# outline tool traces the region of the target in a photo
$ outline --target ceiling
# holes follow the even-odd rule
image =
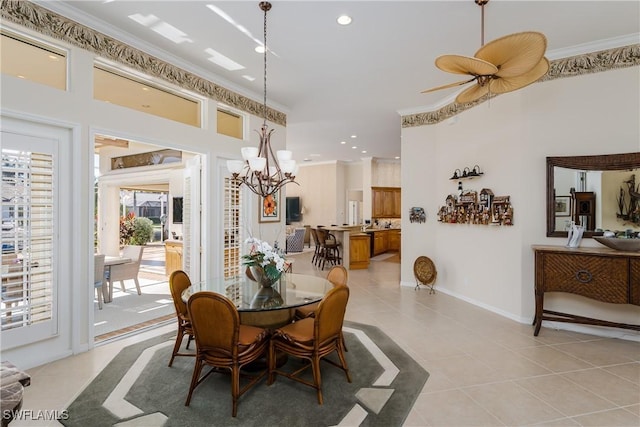
[[[481,8],[472,0],[444,1],[274,1],[268,16],[268,45],[272,52],[268,57],[268,105],[287,114],[287,143],[297,161],[357,161],[365,157],[394,158],[401,156],[400,115],[432,111],[453,101],[460,87],[422,95],[422,90],[465,79],[436,69],[434,59],[441,54],[473,55],[481,45]],[[253,50],[263,37],[263,13],[255,1],[35,1],[40,5],[70,18],[262,103],[263,56]],[[492,0],[485,7],[485,43],[507,34],[530,30],[543,32],[548,39],[547,56],[550,60],[640,42],[640,1],[510,1]],[[245,67],[241,70],[228,71],[208,60],[207,48],[213,49]],[[182,33],[173,41],[153,30],[163,26]],[[336,17],[347,13],[354,21],[348,26],[337,25]],[[206,6],[211,4],[227,14],[227,21]],[[251,75],[256,79],[250,83],[242,75]],[[245,28],[243,33],[229,21]],[[128,16],[138,16],[138,23]]]

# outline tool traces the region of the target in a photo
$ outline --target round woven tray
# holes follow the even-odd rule
[[[434,264],[431,259],[425,256],[421,256],[416,259],[413,269],[415,278],[418,282],[423,285],[427,286],[432,284],[436,280],[437,272]]]

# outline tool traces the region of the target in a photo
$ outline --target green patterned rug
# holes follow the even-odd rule
[[[340,424],[354,426],[401,426],[423,387],[429,375],[421,366],[376,327],[345,321],[344,333],[348,350],[345,354],[352,378],[352,383],[348,383],[343,371],[326,363],[321,364],[322,373],[324,405],[318,405],[314,389],[279,376],[271,386],[266,386],[266,377],[239,399],[237,418],[231,417],[230,379],[228,375],[213,374],[195,390],[189,407],[184,406],[194,365],[194,358],[177,357],[172,367],[167,367],[174,341],[175,334],[167,334],[124,348],[92,382],[86,387],[68,409],[69,419],[59,421],[67,427],[132,426],[329,426]],[[284,367],[294,369],[301,362],[291,358]]]

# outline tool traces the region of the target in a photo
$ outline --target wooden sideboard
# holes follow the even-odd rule
[[[543,320],[586,324],[640,330],[640,325],[618,323],[548,310],[544,310],[544,293],[549,292],[561,292],[575,294],[606,303],[640,305],[640,253],[617,251],[607,248],[569,248],[562,246],[540,246],[536,245],[532,247],[535,253],[535,301],[534,336],[538,335]]]

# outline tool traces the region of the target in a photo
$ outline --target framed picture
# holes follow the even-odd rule
[[[279,222],[281,217],[280,198],[280,191],[278,190],[271,195],[264,197],[259,196],[259,222]]]
[[[555,206],[554,210],[555,212],[555,216],[571,216],[571,196],[555,196]]]

